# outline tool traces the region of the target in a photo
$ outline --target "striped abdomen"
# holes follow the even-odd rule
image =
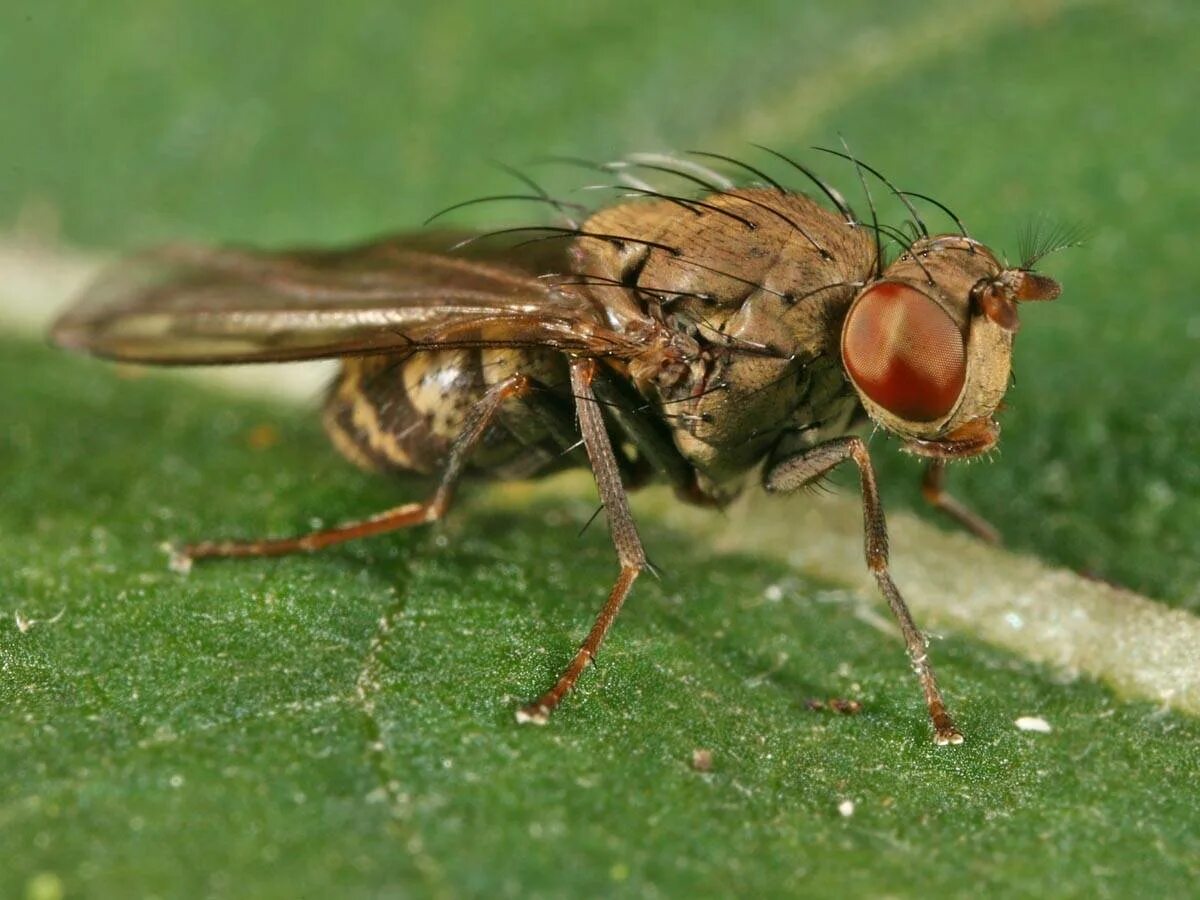
[[[324,410],[323,423],[336,448],[357,466],[374,471],[438,474],[470,411],[491,386],[515,374],[524,374],[542,388],[529,397],[506,402],[469,459],[469,468],[502,477],[524,477],[560,464],[564,447],[572,441],[573,424],[565,362],[559,353],[515,348],[484,348],[431,351],[344,359],[341,372],[329,389]]]

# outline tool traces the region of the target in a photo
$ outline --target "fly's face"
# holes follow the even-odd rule
[[[920,239],[856,296],[846,315],[841,333],[841,356],[846,373],[872,420],[906,440],[906,449],[921,456],[947,459],[973,456],[988,451],[997,441],[999,430],[994,418],[1009,384],[1013,336],[1018,328],[1017,302],[1054,299],[1061,291],[1056,281],[1023,269],[1005,267],[990,250],[972,239],[954,234]]]

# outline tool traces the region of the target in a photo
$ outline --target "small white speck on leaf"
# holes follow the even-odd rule
[[[698,748],[693,750],[691,758],[691,768],[697,772],[706,773],[712,771],[713,761],[713,756],[711,750]]]
[[[856,807],[855,801],[849,799],[845,799],[838,804],[837,809],[840,815],[845,818],[853,817]]]
[[[1020,730],[1041,733],[1050,733],[1053,727],[1044,718],[1033,716],[1020,716],[1014,722],[1015,726]]]
[[[65,613],[65,607],[49,619],[41,620],[26,617],[18,610],[14,610],[14,621],[19,633],[26,634],[39,624],[51,625],[57,622],[62,618]]]

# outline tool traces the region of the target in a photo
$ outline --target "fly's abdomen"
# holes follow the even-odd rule
[[[557,400],[554,390],[566,382],[566,367],[558,353],[510,348],[467,348],[346,359],[327,396],[322,420],[335,447],[354,464],[371,471],[437,474],[444,465],[452,443],[464,427],[471,410],[493,385],[519,373],[531,378],[541,389],[532,398],[507,401],[471,456],[469,468],[502,477],[525,477],[552,466],[560,458],[563,438],[559,431],[571,428],[570,407]]]

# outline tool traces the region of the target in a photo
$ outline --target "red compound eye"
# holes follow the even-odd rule
[[[898,282],[881,282],[861,295],[851,308],[842,335],[842,359],[854,384],[872,401],[899,418],[916,422],[934,421],[951,412],[965,382],[965,347],[961,332],[947,313],[934,301],[918,290]]]

